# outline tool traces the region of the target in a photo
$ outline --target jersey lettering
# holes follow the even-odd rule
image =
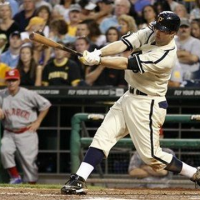
[[[6,118],[8,118],[14,115],[25,119],[28,120],[29,120],[30,114],[31,113],[25,110],[22,110],[18,108],[16,109],[17,108],[13,108],[11,109],[6,109],[5,112]]]
[[[53,72],[49,73],[48,79],[50,80],[51,79],[57,78],[61,78],[65,80],[69,79],[68,78],[68,73],[64,72]]]

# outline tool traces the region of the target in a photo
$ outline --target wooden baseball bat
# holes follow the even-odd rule
[[[34,41],[45,45],[48,46],[59,49],[65,51],[69,52],[78,56],[82,56],[82,54],[72,49],[67,47],[52,40],[45,37],[38,33],[33,32],[29,35],[29,39]]]

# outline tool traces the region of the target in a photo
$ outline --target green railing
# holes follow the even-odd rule
[[[91,144],[92,138],[87,137],[83,137],[81,138],[80,134],[81,126],[81,122],[91,121],[98,120],[103,120],[105,115],[103,114],[96,114],[80,113],[76,113],[72,118],[71,123],[72,127],[71,136],[70,146],[71,158],[71,172],[74,173],[76,172],[80,164],[81,148],[83,147],[87,147]],[[187,147],[200,148],[200,139],[161,139],[160,142],[161,146],[171,148],[185,148]],[[194,121],[198,122],[200,119],[200,115],[181,115],[171,114],[166,116],[165,124],[166,123],[190,123]],[[120,140],[119,140],[117,144],[115,146],[127,147],[134,148],[133,144],[130,138],[124,138]]]

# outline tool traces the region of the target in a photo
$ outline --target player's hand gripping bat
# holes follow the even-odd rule
[[[33,32],[29,35],[29,39],[36,42],[40,43],[46,46],[49,46],[54,48],[61,49],[61,50],[69,52],[78,56],[82,56],[82,54],[72,49],[67,47],[52,40],[45,37],[38,33]]]

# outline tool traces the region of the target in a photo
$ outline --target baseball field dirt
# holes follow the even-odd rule
[[[74,195],[61,195],[59,188],[46,188],[12,187],[6,187],[0,186],[0,200],[66,200],[68,199],[73,200],[77,199],[78,200],[122,200],[149,200],[147,199],[154,200],[200,200],[200,189],[188,189],[182,188],[160,189],[140,189],[136,188],[130,189],[121,189],[93,188],[89,188],[87,195],[80,195],[82,196]]]

